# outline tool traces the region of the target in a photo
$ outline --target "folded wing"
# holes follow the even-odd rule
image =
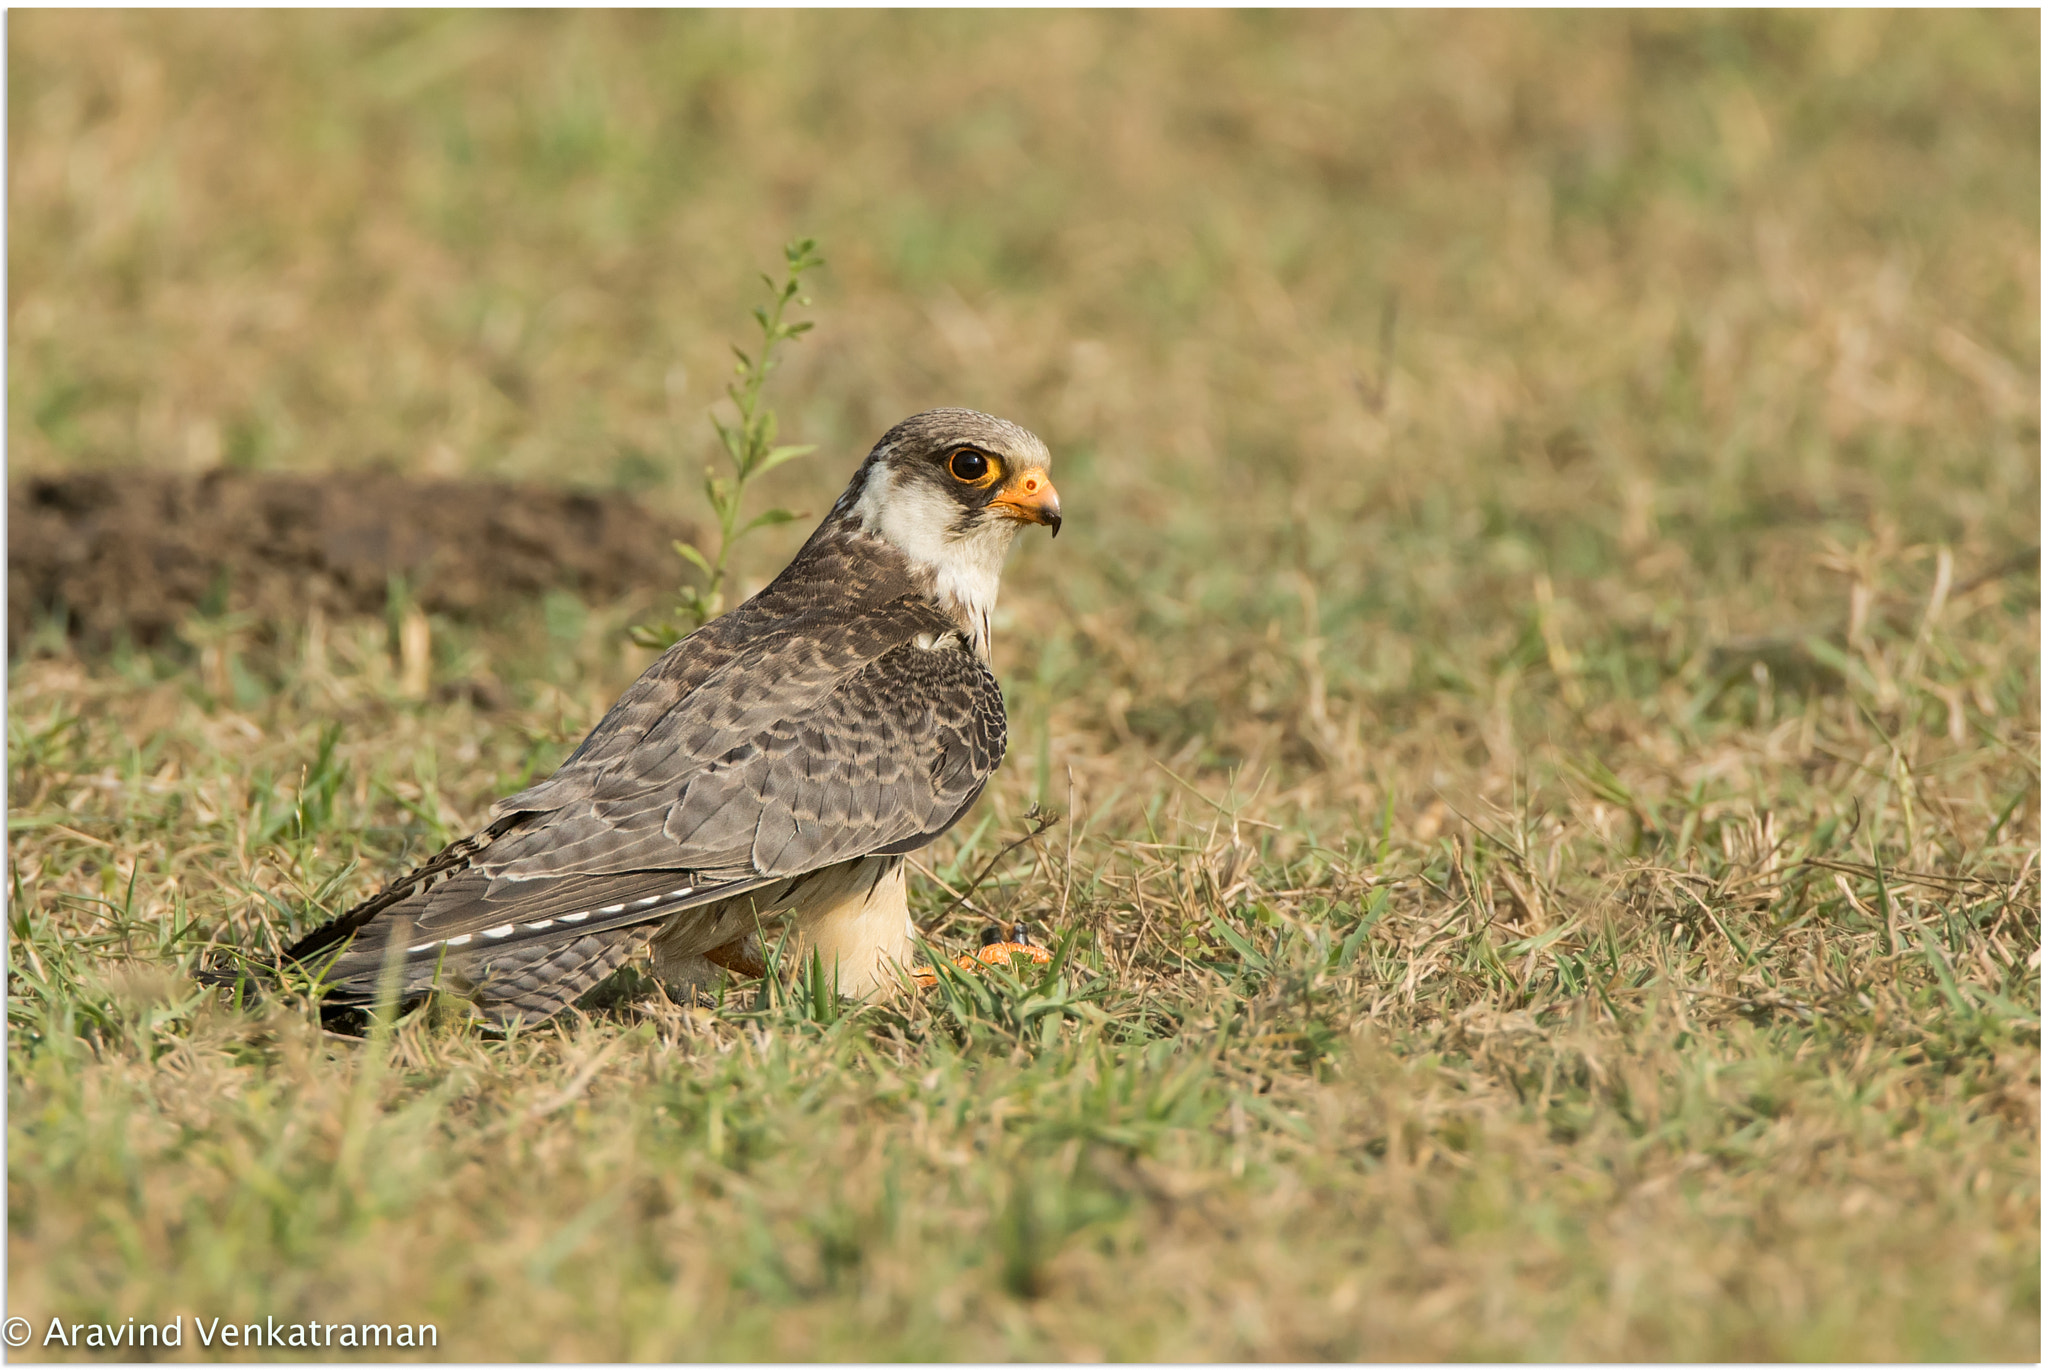
[[[463,989],[503,1018],[551,1012],[602,978],[677,911],[702,908],[860,856],[916,850],[950,827],[972,803],[1001,759],[1007,737],[999,685],[931,606],[907,597],[865,614],[750,633],[739,612],[686,640],[642,676],[555,775],[498,805],[496,821],[289,949],[287,956],[322,971],[340,1003],[374,999],[387,954],[396,956],[402,995],[416,996],[436,981]]]

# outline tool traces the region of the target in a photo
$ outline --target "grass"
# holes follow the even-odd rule
[[[648,658],[624,633],[655,604],[549,600],[513,622],[431,624],[433,680],[499,679],[505,707],[405,690],[394,628],[194,619],[184,647],[80,659],[46,630],[10,663],[9,1313],[81,1321],[187,1315],[436,1322],[445,1358],[1185,1358],[2030,1359],[2039,1354],[2039,30],[2035,14],[1616,15],[204,15],[44,13],[10,22],[9,446],[15,472],[140,463],[345,470],[365,465],[620,485],[687,512],[726,344],[780,242],[815,232],[829,249],[812,334],[776,381],[785,437],[823,446],[765,481],[775,502],[818,513],[882,427],[930,403],[971,403],[1025,421],[1053,446],[1068,527],[1014,557],[995,646],[1012,716],[1012,753],[974,816],[925,855],[912,899],[944,946],[968,945],[980,911],[1030,917],[1073,944],[1056,976],[857,1010],[800,992],[684,1010],[631,974],[562,1022],[502,1041],[427,1015],[340,1040],[299,1003],[231,1006],[186,978],[206,943],[268,948],[349,903],[559,759]],[[963,884],[1028,827],[1033,803],[1065,816],[941,918]],[[802,534],[766,529],[737,573],[758,583]]]

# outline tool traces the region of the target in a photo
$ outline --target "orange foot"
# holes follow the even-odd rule
[[[1006,927],[999,925],[984,929],[981,947],[974,953],[963,953],[952,958],[954,964],[962,970],[971,973],[978,973],[986,966],[1010,966],[1014,957],[1023,957],[1034,963],[1043,964],[1052,961],[1052,952],[1031,941],[1025,924],[1020,921]],[[937,982],[936,972],[928,968],[912,969],[911,978],[920,988],[932,988]]]

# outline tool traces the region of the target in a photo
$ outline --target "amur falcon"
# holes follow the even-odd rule
[[[787,918],[785,947],[801,958],[817,952],[845,994],[866,995],[899,983],[912,952],[903,860],[957,823],[1004,756],[1007,718],[989,661],[991,617],[1005,554],[1025,524],[1061,527],[1046,445],[1016,423],[954,407],[911,416],[884,434],[795,559],[763,591],[670,647],[626,692],[552,776],[494,805],[489,823],[286,950],[285,957],[321,979],[331,1005],[369,1005],[390,973],[404,1002],[438,987],[468,997],[497,1022],[535,1021],[562,1009],[650,943],[657,969],[688,976],[692,963],[740,964],[761,920]]]

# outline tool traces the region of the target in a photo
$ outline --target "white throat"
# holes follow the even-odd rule
[[[990,650],[990,617],[997,599],[1002,564],[1021,524],[1005,517],[974,520],[960,530],[961,508],[938,490],[920,481],[898,482],[887,464],[875,463],[852,509],[863,530],[890,543],[931,579],[931,591],[937,601],[972,637],[976,652],[985,659]]]

